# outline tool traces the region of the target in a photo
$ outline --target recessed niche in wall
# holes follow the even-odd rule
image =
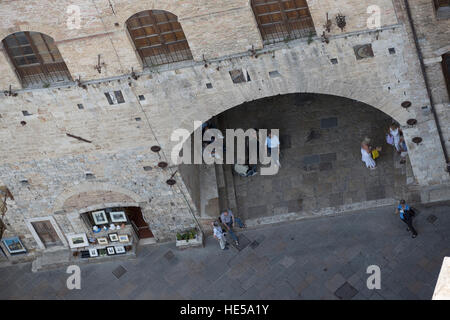
[[[89,172],[87,172],[86,174],[85,172],[86,179],[95,179],[95,175],[93,173]]]
[[[237,69],[229,71],[230,76],[234,84],[240,83],[247,82],[251,81],[250,77],[247,71],[243,69]]]
[[[29,185],[29,181],[27,179],[24,179],[20,180],[21,185],[25,185],[23,186]]]
[[[395,48],[388,48],[389,55],[390,54],[395,54],[396,52]]]
[[[19,123],[23,126],[24,126],[28,123],[26,121],[22,121]]]
[[[143,167],[144,171],[151,171],[152,169],[152,167],[150,166],[145,166]]]
[[[366,44],[362,45],[358,45],[353,47],[355,55],[357,60],[359,60],[367,58],[374,57],[374,56],[371,44]]]
[[[33,114],[30,114],[27,110],[23,110],[25,111],[22,111],[22,114],[25,116],[30,116]]]
[[[207,83],[206,85],[207,89],[209,89],[213,88],[213,87],[211,83]]]
[[[271,72],[270,70],[269,75],[271,78],[281,77],[281,74],[276,70],[272,71]]]
[[[145,100],[145,96],[143,95],[139,95],[138,97],[140,101],[144,101]]]
[[[338,64],[338,62],[337,58],[333,58],[329,60],[332,62],[330,63],[334,64]]]
[[[125,102],[122,92],[119,90],[117,91],[106,92],[104,93],[110,105],[120,104]]]
[[[137,121],[141,121],[141,119],[142,118],[138,117],[134,119]]]
[[[78,109],[81,109],[79,110],[83,109],[84,109],[84,108],[83,104],[77,104]]]

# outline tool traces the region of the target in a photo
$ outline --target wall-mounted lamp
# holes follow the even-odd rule
[[[99,72],[97,73],[101,73],[102,67],[105,67],[106,66],[104,62],[101,62],[101,56],[102,55],[98,54],[98,62],[96,66],[93,67]]]
[[[337,25],[341,30],[343,32],[346,25],[346,18],[343,14],[342,16],[340,13],[336,15],[336,21]]]

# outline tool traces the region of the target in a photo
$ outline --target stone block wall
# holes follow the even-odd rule
[[[374,1],[386,11],[381,30],[365,30],[364,22],[369,1],[329,1],[308,1],[318,33],[325,22],[326,12],[341,12],[348,17],[348,25],[343,33],[334,27],[327,45],[317,37],[309,44],[306,38],[264,47],[248,0],[221,1],[217,0],[160,1],[102,0],[76,2],[82,13],[82,29],[69,31],[66,27],[68,0],[52,0],[32,1],[19,0],[4,2],[0,5],[0,39],[19,30],[38,31],[53,36],[75,80],[79,75],[86,89],[75,85],[18,91],[16,96],[0,95],[0,137],[4,147],[0,155],[0,181],[10,189],[16,200],[10,204],[7,218],[10,232],[24,236],[27,246],[34,247],[32,236],[24,223],[25,219],[53,215],[64,233],[80,231],[80,221],[73,220],[73,199],[80,195],[86,205],[133,201],[141,207],[153,233],[161,241],[172,239],[177,231],[197,224],[192,214],[200,201],[197,195],[191,198],[186,186],[191,187],[198,178],[184,184],[178,172],[175,176],[177,185],[170,187],[165,183],[178,167],[170,158],[171,149],[180,141],[171,141],[170,136],[175,129],[184,128],[192,133],[194,121],[203,121],[247,101],[280,94],[309,92],[341,96],[360,101],[379,109],[397,120],[403,126],[415,177],[420,186],[437,186],[449,184],[449,174],[444,172],[445,165],[433,117],[420,111],[422,106],[429,104],[413,44],[404,25],[397,20],[398,8],[394,10],[390,1]],[[178,16],[190,45],[195,61],[157,67],[140,72],[136,81],[128,76],[132,68],[139,72],[142,67],[125,30],[125,21],[135,13],[152,8],[170,11]],[[21,88],[3,49],[0,53],[0,89]],[[375,57],[356,60],[354,46],[371,43]],[[229,72],[237,69],[247,71],[252,81],[233,84]],[[122,92],[125,103],[110,105],[104,94],[118,90]],[[99,53],[105,66],[99,74],[94,68]],[[159,154],[149,151],[152,145],[160,145],[163,149]],[[156,167],[159,161],[169,161],[169,168],[163,169]],[[406,120],[416,118],[419,123],[413,127],[406,126]],[[412,107],[406,110],[400,106],[404,100],[412,101]],[[424,141],[417,146],[411,142],[417,135]],[[85,142],[69,137],[67,133],[91,141]],[[95,175],[94,180],[85,180],[87,171]],[[252,46],[259,50],[252,56],[248,51]],[[117,196],[116,202],[100,190]],[[443,119],[448,119],[448,112],[443,108]],[[202,58],[217,60],[205,64]],[[20,183],[28,179],[28,186]],[[145,172],[144,166],[153,168]]]

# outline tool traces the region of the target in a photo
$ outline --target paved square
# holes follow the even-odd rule
[[[253,101],[228,111],[219,116],[218,122],[223,128],[276,128],[280,129],[281,151],[281,168],[276,175],[244,177],[233,175],[238,215],[245,219],[255,219],[297,212],[307,216],[312,216],[322,209],[333,211],[346,205],[381,199],[399,199],[406,196],[406,185],[409,162],[403,165],[399,165],[399,157],[385,141],[385,130],[393,119],[380,111],[359,102],[323,95],[306,95],[295,94]],[[367,135],[375,145],[383,148],[375,170],[368,170],[361,160],[360,143]],[[312,130],[314,137],[309,137]]]
[[[135,259],[81,265],[81,290],[68,290],[66,286],[67,275],[66,267],[33,273],[30,263],[0,267],[0,299],[233,299],[426,299],[431,299],[444,256],[450,256],[449,230],[450,226],[450,203],[426,208],[419,207],[422,213],[414,217],[414,224],[420,234],[414,240],[391,207],[380,208],[345,214],[333,217],[322,217],[289,222],[255,229],[240,229],[237,234],[244,246],[238,250],[221,251],[217,241],[211,236],[205,237],[205,247],[177,250],[174,243],[140,247]],[[371,265],[379,265],[381,272],[381,290],[369,290],[366,284],[368,276],[367,267]],[[426,220],[432,214],[437,218],[432,224]]]

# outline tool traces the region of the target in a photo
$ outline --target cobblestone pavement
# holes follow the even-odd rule
[[[296,212],[306,215],[311,215],[323,208],[336,208],[346,205],[389,198],[394,199],[402,198],[406,183],[408,161],[407,165],[399,165],[400,158],[393,152],[393,148],[385,143],[385,131],[392,119],[381,111],[359,102],[327,95],[293,94],[252,101],[221,114],[222,122],[228,128],[279,128],[281,144],[281,167],[277,175],[242,177],[235,175],[234,180],[238,210],[240,215],[246,219],[252,219]],[[374,145],[384,147],[381,156],[377,161],[377,170],[368,170],[361,160],[360,144],[365,136],[371,137]],[[317,133],[311,140],[306,141],[311,128]]]
[[[217,242],[210,236],[205,241],[205,248],[195,248],[178,251],[173,243],[141,247],[136,259],[81,265],[81,290],[67,290],[66,285],[67,274],[65,268],[32,273],[30,263],[0,268],[0,299],[249,299],[431,299],[444,256],[450,256],[450,202],[429,208],[419,207],[420,211],[414,222],[420,235],[412,240],[405,226],[393,212],[393,208],[382,208],[334,216],[308,219],[238,232],[242,247],[240,251],[233,247],[225,251],[221,251]],[[369,290],[366,285],[368,275],[366,271],[369,265],[378,265],[381,269],[381,290]]]

